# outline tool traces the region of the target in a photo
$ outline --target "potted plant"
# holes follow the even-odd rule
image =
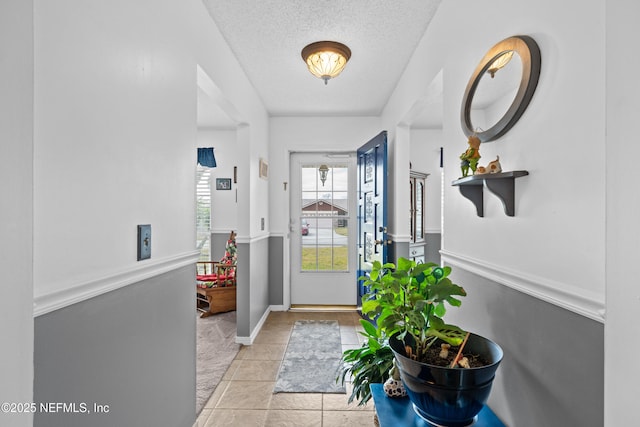
[[[348,403],[358,400],[358,406],[365,405],[371,398],[371,394],[370,385],[376,383],[383,383],[389,378],[394,359],[394,355],[385,338],[381,333],[373,324],[366,320],[360,319],[364,331],[360,333],[367,338],[360,348],[348,349],[343,352],[343,366],[337,380],[341,381],[343,385],[348,377],[352,379],[353,388],[349,398]]]
[[[361,278],[370,291],[363,299],[362,310],[364,314],[376,319],[379,335],[388,337],[402,380],[416,413],[430,423],[448,427],[460,427],[472,424],[488,398],[494,376],[503,355],[501,347],[486,338],[465,331],[457,326],[445,323],[446,304],[456,307],[461,305],[460,297],[466,296],[465,290],[448,279],[451,267],[441,267],[433,263],[419,264],[401,257],[397,265],[374,262],[370,276]]]

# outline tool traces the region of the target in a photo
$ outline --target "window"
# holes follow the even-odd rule
[[[200,252],[200,261],[209,261],[211,256],[210,249],[210,236],[211,214],[211,169],[197,165],[196,188],[196,247]]]
[[[320,165],[304,165],[301,169],[301,207],[300,218],[302,241],[301,271],[305,272],[316,271],[337,271],[344,272],[349,270],[348,259],[349,206],[348,185],[348,165],[330,165],[325,182],[321,182],[319,170]]]

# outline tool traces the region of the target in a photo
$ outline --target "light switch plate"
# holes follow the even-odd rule
[[[151,258],[151,225],[147,224],[145,225],[138,225],[137,244],[137,259],[138,261]]]

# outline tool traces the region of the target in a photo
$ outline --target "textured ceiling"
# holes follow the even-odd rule
[[[438,7],[440,0],[236,0],[202,0],[234,53],[249,79],[253,84],[271,116],[348,115],[350,116],[379,115],[382,110]],[[301,56],[302,48],[313,41],[334,40],[346,44],[352,51],[352,56],[342,74],[325,85],[322,81],[309,73]]]

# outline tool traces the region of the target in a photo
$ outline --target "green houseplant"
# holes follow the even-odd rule
[[[383,383],[389,378],[391,369],[393,365],[394,355],[391,349],[388,345],[386,338],[373,324],[363,319],[359,319],[363,327],[363,332],[359,332],[367,338],[361,347],[353,349],[348,349],[343,352],[343,368],[337,379],[341,381],[344,386],[347,377],[351,377],[353,386],[348,402],[358,401],[359,406],[364,405],[371,399],[371,394],[370,385],[376,383]]]
[[[451,267],[441,267],[433,263],[419,264],[401,257],[397,266],[391,263],[383,264],[374,261],[370,276],[360,278],[369,289],[369,293],[363,297],[362,312],[376,320],[378,336],[387,337],[403,382],[416,413],[429,422],[442,426],[458,427],[471,425],[487,400],[496,371],[503,355],[501,348],[496,344],[481,336],[469,333],[457,326],[445,323],[446,305],[457,307],[461,305],[460,297],[466,296],[465,290],[448,279]]]
[[[460,346],[467,333],[457,326],[446,324],[443,319],[446,312],[446,303],[458,307],[462,303],[457,297],[466,296],[465,290],[451,281],[448,277],[451,271],[451,267],[440,267],[433,263],[417,264],[413,261],[400,257],[397,268],[393,263],[383,264],[375,261],[369,277],[362,277],[365,285],[371,290],[363,299],[362,310],[368,316],[377,318],[377,325],[386,336],[395,336],[399,339],[403,339],[408,335],[412,337],[414,344],[411,350],[417,361],[424,360],[429,349],[439,339],[453,346]]]
[[[361,347],[343,351],[343,368],[338,378],[344,384],[348,377],[352,378],[353,388],[348,403],[357,400],[360,406],[366,404],[371,398],[370,384],[383,383],[389,378],[394,359],[394,355],[388,343],[388,337],[398,332],[403,318],[416,320],[412,322],[405,322],[407,329],[401,332],[403,336],[410,330],[416,333],[421,339],[420,349],[418,353],[422,353],[439,337],[454,345],[459,345],[464,337],[464,332],[458,327],[444,324],[441,319],[445,311],[443,300],[438,302],[427,318],[418,313],[423,303],[418,303],[416,307],[412,307],[411,298],[416,298],[416,302],[423,299],[421,295],[410,290],[413,281],[406,273],[411,269],[411,273],[420,278],[424,277],[427,281],[435,282],[440,277],[438,295],[452,294],[464,296],[464,290],[458,286],[451,283],[446,277],[450,273],[450,268],[440,269],[434,264],[423,264],[411,266],[409,260],[401,258],[397,272],[393,264],[382,264],[375,262],[370,276],[361,278],[369,288],[369,293],[364,296],[362,311],[373,318],[377,316],[377,327],[367,320],[360,319],[363,329],[362,334],[366,339]],[[449,299],[451,305],[460,305],[459,300]],[[406,304],[405,297],[410,294],[413,295]],[[425,328],[429,324],[434,324],[432,328]]]

